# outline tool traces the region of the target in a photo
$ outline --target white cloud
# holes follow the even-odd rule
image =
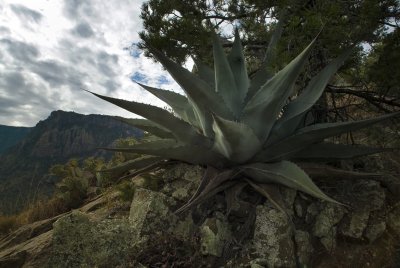
[[[135,51],[134,58],[126,48],[139,40],[138,33],[141,29],[140,8],[143,1],[119,0],[110,1],[100,0],[48,0],[3,0],[0,4],[0,124],[32,126],[49,115],[51,111],[59,109],[87,114],[92,113],[117,115],[130,117],[134,115],[101,100],[83,91],[82,88],[119,98],[129,99],[160,106],[166,105],[140,88],[129,79],[135,74],[145,78],[147,84],[179,91],[178,87],[160,65],[144,57],[142,53]]]

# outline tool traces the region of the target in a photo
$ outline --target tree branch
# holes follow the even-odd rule
[[[376,107],[386,109],[381,106],[382,103],[388,105],[396,107],[400,107],[400,103],[399,103],[397,98],[381,97],[376,94],[372,92],[366,91],[359,91],[348,88],[338,87],[336,87],[332,85],[328,85],[326,91],[332,93],[348,94],[356,96],[364,99],[372,104]]]

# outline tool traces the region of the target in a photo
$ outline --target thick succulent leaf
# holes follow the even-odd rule
[[[236,171],[232,170],[227,170],[219,173],[210,172],[212,173],[208,174],[212,176],[212,177],[206,179],[208,182],[199,194],[195,198],[191,198],[191,200],[183,206],[176,211],[176,213],[180,213],[190,208],[203,202],[207,199],[213,196],[217,193],[226,189],[232,186],[238,182],[232,181],[235,175]]]
[[[148,132],[158,137],[168,139],[173,139],[174,135],[168,130],[146,119],[131,119],[120,117],[113,117],[118,120],[127,124]]]
[[[261,143],[251,128],[244,124],[236,122],[223,119],[217,116],[214,116],[213,130],[215,134],[214,141],[214,149],[226,157],[234,162],[242,163],[252,158],[258,150],[263,147]]]
[[[154,106],[136,102],[113,98],[97,94],[89,91],[89,92],[98,97],[104,100],[114,104],[120,107],[136,114],[142,116],[155,123],[169,130],[178,140],[186,143],[199,145],[208,146],[210,141],[205,137],[198,133],[191,125],[184,121],[174,116],[167,111],[161,108]]]
[[[214,113],[225,118],[229,119],[233,118],[233,114],[225,103],[223,99],[208,83],[204,81],[196,75],[192,73],[178,64],[174,62],[168,58],[161,52],[154,48],[147,46],[155,58],[162,64],[175,80],[182,88],[185,92],[188,97],[192,102],[196,104],[194,108],[197,109],[202,109],[209,110]]]
[[[105,173],[109,174],[113,177],[117,177],[120,176],[126,172],[130,170],[137,169],[141,169],[158,162],[162,161],[163,158],[159,157],[151,156],[144,156],[142,157],[127,161],[117,166],[107,169],[99,171],[101,173]]]
[[[286,121],[282,121],[278,120],[274,125],[271,130],[270,134],[264,144],[264,147],[266,147],[277,142],[294,134],[294,133],[299,127],[304,126],[302,123],[307,115],[307,112],[305,112],[292,118]]]
[[[246,100],[250,100],[254,95],[269,79],[273,77],[274,73],[273,71],[272,64],[276,54],[276,50],[278,42],[282,34],[284,22],[285,22],[284,16],[282,16],[277,25],[272,36],[267,49],[265,57],[262,64],[257,72],[252,76],[251,81]]]
[[[179,117],[193,125],[198,126],[199,124],[196,119],[192,108],[187,98],[184,96],[172,91],[160,89],[148,86],[142,84],[137,82],[137,84],[149,92],[169,105]]]
[[[206,82],[213,88],[215,88],[215,73],[213,69],[208,66],[197,59],[194,59],[194,60],[198,73],[197,73],[200,78]]]
[[[240,109],[241,109],[245,98],[247,94],[250,83],[247,72],[246,63],[240,38],[239,33],[237,28],[235,31],[235,39],[230,53],[228,56],[228,61],[234,77],[241,103],[240,104]]]
[[[126,148],[101,148],[106,150],[119,152],[143,154],[157,156],[167,159],[179,160],[185,162],[196,164],[209,164],[217,167],[220,166],[226,165],[227,163],[226,159],[221,155],[207,148],[202,147],[193,145],[184,145],[174,140],[158,140],[154,141],[141,144],[133,145]]]
[[[331,78],[337,71],[344,62],[349,56],[351,54],[352,48],[349,48],[337,58],[328,64],[322,71],[312,78],[308,85],[300,95],[286,106],[284,113],[280,121],[286,121],[291,119],[301,114],[306,111],[314,105],[321,96],[325,88],[329,82]]]
[[[301,191],[311,195],[320,199],[336,203],[338,202],[324,194],[313,182],[309,176],[299,167],[295,164],[291,162],[287,161],[283,161],[269,164],[263,163],[256,163],[244,166],[244,173],[254,181],[258,183],[275,183],[283,185],[293,189]]]
[[[194,113],[196,120],[199,124],[202,134],[211,139],[213,139],[214,135],[214,133],[212,129],[212,116],[211,112],[206,108],[208,107],[199,107],[196,103],[189,99],[189,101],[193,107]]]
[[[191,203],[195,198],[199,196],[212,179],[218,174],[218,170],[212,166],[211,165],[207,165],[206,171],[205,171],[198,187],[196,190],[195,194],[193,195],[187,203]]]
[[[400,115],[400,112],[396,112],[374,118],[350,122],[329,123],[317,124],[302,128],[293,135],[267,147],[255,157],[255,161],[266,162],[278,161],[291,158],[296,153],[312,144],[321,142],[326,138],[362,128]]]
[[[254,182],[246,178],[246,182],[251,186],[258,192],[266,198],[279,210],[290,218],[290,217],[285,208],[285,204],[283,200],[282,195],[277,186],[277,185],[272,184],[268,184],[262,183],[263,184],[258,183],[254,183]]]
[[[357,157],[388,151],[393,151],[393,148],[376,148],[364,146],[356,145],[335,144],[331,143],[320,143],[318,144],[314,144],[310,146],[305,149],[300,151],[293,155],[292,159],[303,160],[322,161],[326,161],[346,159],[351,159]]]
[[[225,192],[226,208],[227,213],[225,214],[229,215],[232,211],[232,210],[236,210],[236,211],[240,209],[244,202],[245,201],[240,200],[239,196],[243,190],[247,185],[247,183],[243,182],[242,183],[238,183],[229,188],[224,191]]]
[[[241,93],[237,87],[234,75],[230,67],[227,57],[221,44],[218,36],[213,32],[213,51],[214,59],[215,81],[216,86],[215,90],[221,95],[224,100],[226,104],[234,114],[235,118],[238,118],[240,114],[242,105]]]
[[[261,88],[248,102],[244,108],[243,121],[253,129],[262,142],[265,142],[269,134],[271,129],[275,122],[286,101],[291,94],[293,89],[293,86],[303,66],[307,59],[313,45],[316,39],[314,39],[308,47],[299,55],[265,84]]]

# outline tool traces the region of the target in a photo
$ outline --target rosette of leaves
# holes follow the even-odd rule
[[[237,30],[231,52],[226,55],[217,35],[213,34],[214,69],[196,60],[197,73],[191,72],[172,61],[161,52],[149,46],[151,52],[182,88],[186,95],[137,83],[142,87],[166,103],[173,109],[173,113],[158,107],[133,101],[123,100],[91,93],[98,97],[147,119],[121,119],[125,122],[159,137],[160,139],[124,148],[108,148],[108,150],[146,155],[106,171],[115,174],[122,174],[128,170],[155,168],[165,158],[208,167],[195,194],[180,210],[184,210],[203,201],[221,191],[232,189],[244,189],[236,186],[246,183],[267,197],[271,197],[264,186],[270,184],[277,184],[292,188],[324,200],[336,202],[320,190],[308,175],[300,167],[290,160],[326,159],[346,159],[378,152],[382,149],[328,143],[323,141],[326,138],[362,128],[399,115],[395,113],[359,121],[315,124],[306,126],[303,123],[308,111],[320,97],[331,78],[350,54],[350,48],[331,62],[315,76],[297,98],[289,102],[288,98],[293,95],[295,83],[302,69],[316,40],[279,72],[273,73],[269,58],[273,56],[277,40],[282,29],[282,25],[278,25],[267,51],[265,59],[261,67],[252,77],[248,76],[240,38]]]

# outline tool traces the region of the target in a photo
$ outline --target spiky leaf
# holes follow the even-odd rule
[[[150,142],[130,146],[127,148],[101,148],[106,150],[113,151],[128,153],[134,153],[151,155],[155,156],[159,156],[163,158],[168,159],[178,160],[194,164],[211,164],[214,166],[221,166],[227,162],[223,157],[217,153],[209,149],[198,146],[192,145],[188,145],[182,144],[174,140],[157,140]]]
[[[131,119],[120,117],[113,117],[118,120],[127,124],[148,132],[158,137],[168,139],[173,139],[174,135],[169,131],[154,123],[153,122],[146,119],[140,119],[134,118],[136,119]]]
[[[241,99],[241,93],[238,88],[236,84],[234,75],[230,67],[229,63],[222,46],[219,40],[219,38],[214,32],[213,37],[213,48],[215,77],[216,91],[221,95],[224,100],[226,104],[234,114],[237,119],[241,111],[242,100]]]
[[[291,162],[287,161],[282,161],[275,163],[270,164],[260,163],[256,163],[244,166],[244,173],[254,181],[260,183],[275,183],[283,185],[309,194],[320,199],[336,203],[338,202],[324,194],[313,182],[309,176],[299,167],[295,164]]]
[[[314,143],[322,142],[325,138],[356,130],[400,115],[400,111],[370,119],[349,122],[329,123],[317,124],[306,127],[299,130],[293,135],[269,146],[259,153],[255,158],[256,161],[267,162],[276,161],[290,158],[296,153]]]
[[[308,57],[310,50],[315,42],[315,38],[308,47],[299,55],[265,84],[261,88],[248,102],[244,108],[243,121],[253,129],[261,141],[261,142],[265,142],[275,121],[285,102],[292,92],[293,86],[302,68]]]
[[[191,144],[199,144],[205,146],[209,146],[209,140],[205,137],[195,131],[195,130],[191,125],[184,121],[174,116],[167,111],[161,108],[154,106],[136,102],[113,98],[94,93],[89,91],[89,92],[98,97],[104,100],[114,104],[120,107],[136,114],[142,116],[155,123],[167,129],[180,141],[185,142]]]
[[[172,91],[160,89],[148,86],[142,84],[137,82],[137,84],[155,96],[169,105],[179,117],[193,125],[198,126],[199,124],[196,119],[192,108],[187,98],[184,96]]]
[[[300,95],[286,106],[284,113],[280,121],[286,121],[291,119],[301,114],[306,111],[314,105],[321,96],[325,88],[332,77],[337,71],[343,63],[349,56],[351,54],[352,48],[349,48],[337,58],[330,63],[320,72],[316,76],[312,78],[308,85]]]
[[[238,163],[242,163],[248,160],[253,157],[256,152],[263,146],[251,128],[244,124],[236,122],[223,119],[215,115],[214,117],[213,129],[215,133],[214,144],[214,148],[220,153],[229,159],[233,161]]]
[[[271,78],[272,78],[274,74],[272,66],[272,63],[275,58],[276,54],[276,50],[278,42],[282,34],[284,22],[285,22],[284,14],[279,21],[275,29],[268,46],[263,62],[260,67],[258,71],[253,75],[251,80],[250,85],[246,99],[247,101],[251,99],[258,90]]]
[[[117,177],[132,169],[141,169],[150,165],[161,161],[162,159],[161,157],[149,156],[144,156],[142,157],[127,161],[117,166],[107,169],[99,171],[101,173],[105,173],[109,174],[113,177]]]
[[[180,213],[193,206],[199,204],[217,193],[226,189],[232,186],[236,183],[233,179],[236,174],[236,170],[227,170],[222,172],[216,173],[212,173],[208,174],[213,177],[207,178],[208,182],[201,191],[196,197],[190,199],[190,201],[176,211],[176,213]]]
[[[300,151],[293,155],[293,159],[303,160],[322,161],[326,161],[346,159],[351,159],[357,157],[388,151],[393,151],[393,148],[376,148],[364,146],[356,145],[335,144],[331,143],[320,143],[309,146],[305,149]]]
[[[213,69],[208,66],[197,59],[194,59],[195,64],[197,69],[197,73],[200,78],[206,82],[213,88],[215,88],[215,74]]]
[[[221,96],[217,94],[214,89],[206,82],[178,64],[174,62],[168,58],[161,52],[156,49],[149,46],[148,48],[154,56],[166,69],[185,92],[189,99],[191,99],[196,105],[195,109],[209,110],[216,114],[225,118],[232,118],[233,116],[231,112],[224,102]]]
[[[228,56],[228,61],[234,77],[237,89],[238,96],[240,100],[240,109],[241,111],[245,97],[247,94],[250,83],[247,72],[246,64],[242,46],[238,30],[237,28],[235,31],[235,37],[231,52]]]

